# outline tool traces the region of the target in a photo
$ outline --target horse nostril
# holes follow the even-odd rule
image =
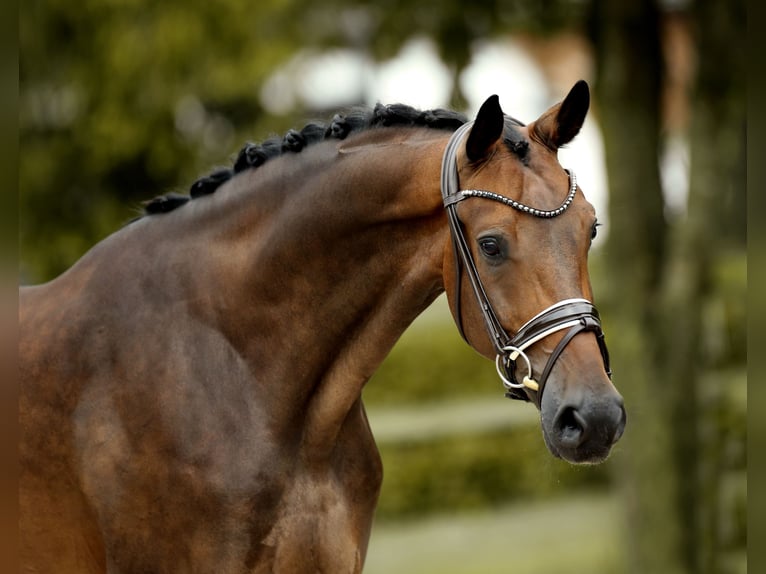
[[[558,430],[561,444],[566,447],[571,448],[577,448],[586,440],[588,426],[586,421],[574,407],[566,407],[559,416],[556,427]]]

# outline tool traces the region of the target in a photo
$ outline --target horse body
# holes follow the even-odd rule
[[[188,207],[158,219],[142,218],[98,245],[69,271],[50,284],[23,289],[20,303],[22,380],[22,529],[48,541],[58,572],[71,571],[102,571],[108,558],[119,571],[245,571],[360,570],[381,480],[381,465],[360,399],[361,388],[404,329],[439,292],[441,260],[446,239],[438,195],[439,132],[385,131],[391,144],[369,151],[364,134],[348,139],[338,151],[331,143],[311,147],[302,159],[308,171],[323,163],[322,186],[299,169],[284,170],[285,157],[261,168],[256,181],[248,174],[231,182],[217,197],[219,214],[204,213],[205,227],[199,228],[199,214]],[[382,173],[403,147],[412,159],[410,172],[401,165],[395,177],[337,176],[346,161],[360,161]],[[45,560],[35,540],[29,540],[29,561]],[[434,177],[428,183],[414,173],[425,161]],[[68,558],[59,551],[74,541],[80,549]]]
[[[288,153],[231,179],[215,194],[168,213],[140,218],[97,245],[67,272],[50,283],[20,290],[20,521],[22,566],[29,572],[360,572],[363,564],[382,477],[381,461],[361,401],[362,388],[407,326],[446,288],[454,313],[456,290],[469,299],[468,287],[451,284],[456,265],[439,188],[442,156],[450,134],[438,129],[387,126],[311,145],[299,154]],[[592,297],[585,267],[593,209],[579,194],[565,217],[542,229],[506,207],[486,202],[461,206],[477,263],[506,329],[514,330],[545,306],[564,297]],[[554,454],[579,463],[603,460],[625,426],[622,402],[604,371],[595,338],[578,336],[560,354],[546,393],[525,391],[541,410],[546,443]],[[530,154],[520,161],[502,137],[504,121],[499,107],[478,117],[459,163],[466,182],[538,202],[558,202],[568,179],[541,135],[578,130],[585,112],[563,107],[512,133],[529,140]],[[495,354],[476,305],[465,305],[456,317],[469,343],[489,358]],[[528,352],[532,369],[544,363],[561,334],[552,334]],[[519,250],[502,257],[482,252],[488,233],[502,245],[512,240]],[[521,253],[542,245],[530,260]]]

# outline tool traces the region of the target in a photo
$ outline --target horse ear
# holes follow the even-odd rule
[[[466,151],[468,159],[473,162],[480,160],[486,157],[491,147],[499,139],[503,132],[504,126],[504,115],[499,103],[499,99],[497,95],[492,95],[483,103],[479,111],[469,134],[466,146]]]
[[[590,96],[588,84],[584,80],[580,80],[573,87],[563,101],[555,105],[548,110],[530,126],[530,130],[548,147],[554,151],[571,141],[580,131],[589,108]]]

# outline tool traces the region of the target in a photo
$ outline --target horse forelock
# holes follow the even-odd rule
[[[224,183],[240,172],[259,167],[271,159],[289,152],[296,154],[311,144],[330,139],[342,140],[352,133],[379,127],[424,127],[433,129],[454,131],[468,120],[466,116],[458,112],[444,109],[437,109],[422,111],[404,104],[393,104],[389,105],[377,104],[374,108],[364,107],[354,107],[342,112],[336,113],[328,123],[316,122],[308,122],[301,130],[289,129],[283,137],[273,136],[260,143],[247,142],[236,156],[232,167],[219,168],[209,174],[198,179],[191,185],[188,196],[175,193],[162,195],[144,203],[144,215],[167,213],[199,197],[214,193]]]
[[[525,126],[522,122],[510,116],[506,116],[505,121],[505,126],[503,134],[503,142],[508,149],[513,153],[527,166],[529,159],[528,153],[529,149],[529,142],[517,128]]]

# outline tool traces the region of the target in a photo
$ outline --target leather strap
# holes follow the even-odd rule
[[[503,328],[492,307],[481,282],[466,240],[456,209],[457,197],[463,198],[459,193],[459,180],[456,160],[458,147],[462,142],[464,134],[470,129],[474,122],[468,122],[459,128],[450,139],[444,153],[441,176],[441,190],[450,228],[455,256],[455,319],[461,336],[468,342],[462,324],[461,291],[462,272],[464,268],[476,298],[478,302],[491,340],[496,352],[501,354],[503,348],[511,340]]]

